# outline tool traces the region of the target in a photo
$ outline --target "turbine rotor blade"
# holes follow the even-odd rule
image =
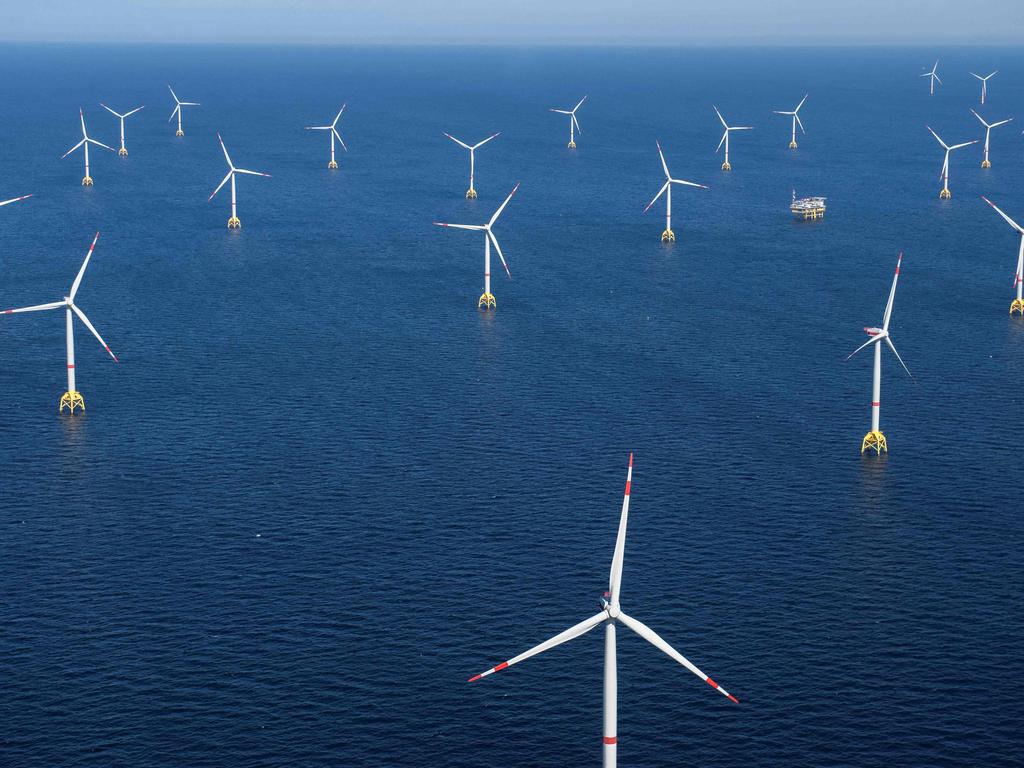
[[[239,168],[235,168],[233,172],[242,174],[251,175],[265,177],[271,177],[271,175],[266,173],[258,172],[253,171]]]
[[[845,358],[845,361],[849,361],[853,357],[865,348],[872,344],[881,341],[881,335],[876,335],[878,336],[873,336],[866,342],[860,346],[851,353]]]
[[[900,272],[900,269],[903,256],[902,250],[898,255],[898,260],[893,279],[884,315],[882,327],[884,331],[888,331],[888,326],[892,311],[897,284]]]
[[[648,205],[644,209],[643,213],[647,212],[661,196],[669,186],[671,182],[667,180],[656,195]]]
[[[82,139],[80,142],[70,149],[63,155],[62,155],[61,159],[65,158],[80,147],[86,143],[87,139]]]
[[[674,179],[669,179],[670,183],[680,184],[681,185],[699,188],[706,189],[710,189],[705,185],[684,180]]]
[[[486,231],[488,227],[481,225],[469,225],[434,222],[434,225],[447,228],[453,228],[474,231]]]
[[[490,141],[500,135],[501,132],[498,132],[481,141],[475,145],[470,149],[474,150],[482,146]]]
[[[335,127],[337,123],[345,109],[348,104],[344,104],[340,109],[330,127]]]
[[[70,306],[73,311],[92,333],[99,342],[116,363],[119,363],[117,356],[113,353],[86,316],[77,306],[72,303]]]
[[[96,140],[89,138],[86,141],[109,150],[112,151],[117,151],[111,147]]]
[[[730,129],[726,128],[715,151],[717,155],[723,145]]]
[[[347,152],[347,147],[339,133],[336,129],[332,127],[331,130],[333,134],[342,146],[343,150]]]
[[[48,310],[54,309],[66,306],[66,301],[61,301],[57,302],[53,302],[41,305],[37,305],[21,308],[7,309],[0,312],[0,314],[10,314],[28,312]]]
[[[88,264],[92,255],[100,233],[96,232],[94,239],[91,244],[84,259],[83,263],[74,281],[69,294],[69,298],[72,302],[78,290]]]
[[[911,379],[916,381],[913,375],[909,370],[900,356],[888,335],[885,336],[885,341],[897,358],[901,365],[907,373],[911,378]]]
[[[1022,235],[1024,235],[1024,230],[1012,219],[986,197],[982,196],[982,199],[992,207],[1009,225]]]
[[[234,172],[233,170],[229,170],[229,171],[222,181],[213,192],[208,199],[208,202],[211,201],[232,176]]]
[[[487,227],[493,226],[496,221],[513,196],[516,192],[520,185],[520,182],[517,182],[513,189],[505,200],[492,216],[488,223]]]
[[[451,135],[447,133],[443,134],[462,147],[468,150],[473,149],[471,147],[460,140]]]
[[[507,264],[497,240],[495,236],[491,230],[487,227],[486,232],[487,236],[495,247],[502,265],[506,272],[508,278],[511,280],[511,275]]]
[[[27,199],[33,196],[34,192],[33,194],[26,195],[0,202],[0,207],[23,200]]]
[[[656,140],[656,144],[661,162],[666,178],[666,179],[670,179],[670,173],[667,167],[662,148],[660,146],[660,142]]]
[[[633,454],[630,455],[624,494],[617,535],[609,577],[609,602],[612,607],[617,606],[619,601],[624,555],[624,549],[627,530],[633,462]]]

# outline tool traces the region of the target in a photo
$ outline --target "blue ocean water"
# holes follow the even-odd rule
[[[1012,117],[1024,98],[1024,58],[1019,50],[685,50],[2,46],[0,199],[31,192],[37,197],[0,210],[0,304],[7,308],[62,298],[96,229],[103,233],[77,299],[122,362],[116,366],[78,325],[78,380],[88,415],[58,417],[65,376],[60,313],[8,316],[0,322],[0,764],[14,766],[594,765],[600,760],[602,643],[596,632],[475,685],[465,679],[593,614],[607,580],[629,451],[636,455],[622,604],[742,700],[736,707],[625,630],[619,638],[619,759],[626,765],[1004,766],[1020,761],[1022,549],[1020,439],[1023,320],[1007,316],[1018,238],[978,197],[1024,217],[1020,123],[995,130],[989,171],[975,146],[952,155],[951,202],[937,199],[942,153],[924,124],[951,142],[981,137],[974,71],[997,69],[983,116]],[[884,356],[881,415],[891,454],[861,458],[858,446],[869,425],[871,356],[841,361],[881,318],[898,250],[907,252],[890,330],[917,383]],[[496,227],[514,279],[495,273],[496,312],[477,312],[483,258],[478,236],[432,227],[433,220],[482,224],[518,180],[523,184]],[[78,140],[79,105],[95,138],[114,144],[118,126],[97,104],[147,108],[127,122],[128,159],[93,151],[94,188],[81,188],[81,158],[57,159]],[[661,140],[672,174],[711,186],[674,194],[675,245],[662,245],[663,208],[640,214],[663,180],[654,141]],[[226,231],[227,198],[206,201],[225,171],[215,132],[221,131],[237,165],[274,175],[239,179],[240,232]],[[721,173],[714,105],[754,131],[733,136],[731,174]],[[474,141],[502,130],[477,156],[477,201],[464,200],[468,159],[441,131]],[[341,170],[327,171],[327,137],[301,128],[330,121],[343,101]],[[824,222],[793,222],[789,190],[830,198]],[[577,152],[566,150],[567,122],[546,109],[569,107],[586,93]],[[185,138],[174,137],[166,84],[202,106],[185,113]],[[770,110],[791,108],[807,93],[799,151],[788,151],[788,121]],[[919,73],[939,54],[943,87],[931,98]]]

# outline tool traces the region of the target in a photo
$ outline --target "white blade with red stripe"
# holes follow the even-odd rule
[[[65,301],[59,301],[46,304],[20,308],[3,310],[2,314],[10,314],[54,309],[67,306]]]
[[[887,331],[892,311],[897,284],[900,272],[900,269],[903,256],[902,250],[898,255],[898,260],[893,279],[884,315],[882,329]]]
[[[69,298],[72,302],[77,293],[86,269],[92,255],[100,234],[101,233],[97,232],[88,250],[81,267],[74,281],[70,291]]]
[[[497,240],[492,231],[489,228],[485,231],[488,237],[494,246],[497,252],[502,265],[509,279],[511,279],[511,275],[507,264]]]
[[[434,222],[435,225],[447,228],[454,228],[475,231],[485,230],[488,228],[483,225],[468,225]]]
[[[943,148],[948,150],[949,148],[933,129],[926,125],[927,130],[929,131]]]
[[[488,227],[493,226],[496,221],[516,192],[521,184],[517,181],[513,189],[503,203],[499,207],[488,222]]]
[[[449,134],[445,132],[443,134],[456,143],[462,147],[468,150],[474,149],[473,148],[460,140]]]
[[[879,342],[883,338],[881,334],[873,336],[869,340],[860,346],[847,356],[845,359],[847,361],[857,354],[865,348],[874,343]]]
[[[670,180],[670,173],[665,160],[662,148],[660,146],[660,142],[656,139],[656,144],[661,162],[666,178]]]
[[[717,115],[721,123],[727,131],[729,127],[720,112],[717,108],[717,106],[713,105],[713,108]]]
[[[470,148],[474,150],[482,146],[498,136],[501,132],[498,132],[474,145],[474,146]]]
[[[649,204],[645,207],[643,213],[646,213],[654,204],[668,188],[671,182],[670,181],[666,181],[659,191]]]
[[[615,547],[609,575],[609,602],[613,609],[618,608],[621,579],[623,567],[625,539],[627,530],[633,461],[633,454],[630,455],[620,519]]]
[[[903,360],[897,351],[890,338],[887,334],[884,338],[886,343],[897,358],[901,365],[910,377],[914,379],[913,375],[905,364]]]
[[[65,158],[80,147],[86,143],[87,139],[83,139],[75,145],[70,149],[63,155],[62,155],[61,159]]]
[[[701,184],[684,180],[674,179],[670,179],[671,184],[672,183],[699,188],[706,189],[710,189],[705,185]]]
[[[119,360],[99,334],[84,313],[75,305],[71,303],[70,307],[91,332],[112,358],[115,362],[119,362]]]
[[[347,146],[338,132],[333,126],[331,129],[335,137],[339,142],[342,146],[343,150],[347,152]]]
[[[235,168],[233,172],[237,173],[257,176],[266,177],[271,177],[271,175],[266,173],[258,172],[253,171],[239,168]]]
[[[589,618],[517,656],[492,668],[470,678],[467,682],[473,682],[557,646],[588,632],[609,618],[605,610]]]
[[[738,700],[704,673],[670,645],[653,630],[641,622],[625,614],[619,614],[618,619],[636,633],[703,680],[723,695],[738,704]]]
[[[223,153],[227,162],[229,168],[234,169],[234,167],[221,136],[218,131],[217,136],[218,140],[222,148]]]
[[[336,125],[345,109],[348,104],[343,104],[332,123],[332,127],[336,126]]]
[[[580,107],[583,104],[587,97],[587,95],[585,95],[577,104],[573,109],[572,112],[575,113]]]
[[[0,202],[0,207],[23,200],[28,199],[34,195],[30,194]]]
[[[91,138],[85,139],[90,143],[115,152],[114,148],[100,142]]]
[[[982,199],[992,207],[1010,226],[1020,234],[1024,235],[1024,230],[1012,219],[986,197],[982,196]]]
[[[230,179],[234,171],[230,169],[229,171],[222,181],[213,192],[208,199],[208,202],[212,200],[220,190]]]

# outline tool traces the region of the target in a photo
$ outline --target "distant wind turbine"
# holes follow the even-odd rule
[[[792,124],[791,141],[788,148],[797,149],[796,134],[796,128],[798,123],[802,133],[806,133],[803,124],[799,117],[799,111],[807,99],[809,94],[806,94],[794,110],[790,111],[774,111],[775,114],[791,116],[792,120]]]
[[[742,126],[729,126],[720,112],[717,108],[717,106],[712,105],[724,129],[723,135],[717,148],[716,153],[722,148],[723,144],[725,149],[724,160],[722,167],[722,171],[731,171],[731,165],[729,161],[729,135],[731,131],[746,130],[752,130],[752,127]]]
[[[85,174],[82,180],[82,186],[92,186],[94,182],[90,175],[89,152],[89,144],[94,144],[111,151],[115,151],[113,148],[89,137],[87,133],[82,109],[80,107],[80,118],[82,134],[83,138],[80,142],[66,152],[61,159],[65,158],[80,147],[84,147],[84,160]]]
[[[983,77],[972,72],[970,74],[981,81],[981,92],[980,103],[984,106],[987,94],[987,80],[996,75],[998,71],[994,71],[984,77]]]
[[[306,127],[306,130],[324,130],[329,131],[330,137],[330,161],[328,165],[328,169],[337,169],[338,165],[335,159],[335,138],[340,143],[343,149],[347,152],[347,148],[336,127],[339,120],[347,105],[343,105],[330,125],[324,126],[312,126]]]
[[[949,156],[951,151],[971,145],[978,142],[978,140],[974,140],[950,146],[946,145],[944,141],[928,126],[926,126],[929,131],[935,138],[945,151],[945,156],[940,176],[943,181],[943,188],[940,192],[939,198],[943,199],[947,199],[951,198],[951,193],[948,187],[949,171]]]
[[[706,189],[707,186],[697,183],[672,178],[669,172],[660,143],[656,141],[656,144],[666,180],[654,198],[644,209],[645,214],[662,195],[666,194],[666,227],[661,237],[661,242],[675,242],[675,236],[671,226],[671,216],[672,208],[671,185],[676,184]]]
[[[938,60],[936,60],[931,71],[920,75],[920,77],[930,77],[930,95],[934,95],[934,86],[937,81],[941,86],[942,82],[937,73]]]
[[[188,102],[180,101],[169,84],[168,86],[176,105],[169,118],[168,123],[177,115],[177,125],[176,136],[184,136],[184,132],[182,126],[182,107],[187,106],[200,106],[200,103]]]
[[[234,167],[219,133],[217,135],[226,160],[229,167],[229,171],[222,181],[210,196],[208,202],[212,200],[224,185],[230,180],[231,182],[231,214],[227,226],[230,229],[237,229],[241,228],[241,223],[237,216],[236,199],[236,187],[235,178],[236,174],[242,174],[266,177],[270,178],[270,174],[243,169]]]
[[[550,109],[550,111],[570,116],[570,139],[568,145],[568,149],[576,149],[576,144],[574,140],[575,133],[574,129],[582,133],[582,130],[579,125],[576,115],[577,111],[587,98],[586,94],[572,110]]]
[[[477,198],[477,193],[474,187],[475,157],[475,150],[500,135],[500,131],[472,146],[467,144],[447,133],[443,134],[460,146],[468,150],[470,154],[470,166],[469,187],[465,195],[466,199],[473,199]]]
[[[985,121],[977,112],[972,109],[970,110],[986,129],[984,144],[984,157],[981,168],[990,168],[991,166],[989,159],[990,133],[992,128],[1011,122],[1013,118],[1006,119],[990,124]]]
[[[120,126],[120,148],[117,153],[123,157],[128,156],[128,151],[125,145],[125,139],[124,120],[131,115],[143,109],[143,106],[133,109],[126,113],[122,114],[115,111],[105,104],[101,103],[100,105],[109,112],[119,118]]]
[[[983,200],[987,203],[1021,236],[1017,263],[1014,280],[1014,285],[1016,296],[1012,303],[1009,311],[1011,315],[1015,313],[1024,315],[1024,269],[1024,229],[988,199],[982,196]]]

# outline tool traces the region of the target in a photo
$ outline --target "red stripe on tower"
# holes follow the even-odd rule
[[[69,369],[74,369],[75,367],[75,365],[73,364],[68,364],[67,367]]]
[[[872,407],[880,407],[880,402],[872,402]]]
[[[617,744],[617,737],[613,736],[603,736],[603,743],[607,745],[612,745]]]

